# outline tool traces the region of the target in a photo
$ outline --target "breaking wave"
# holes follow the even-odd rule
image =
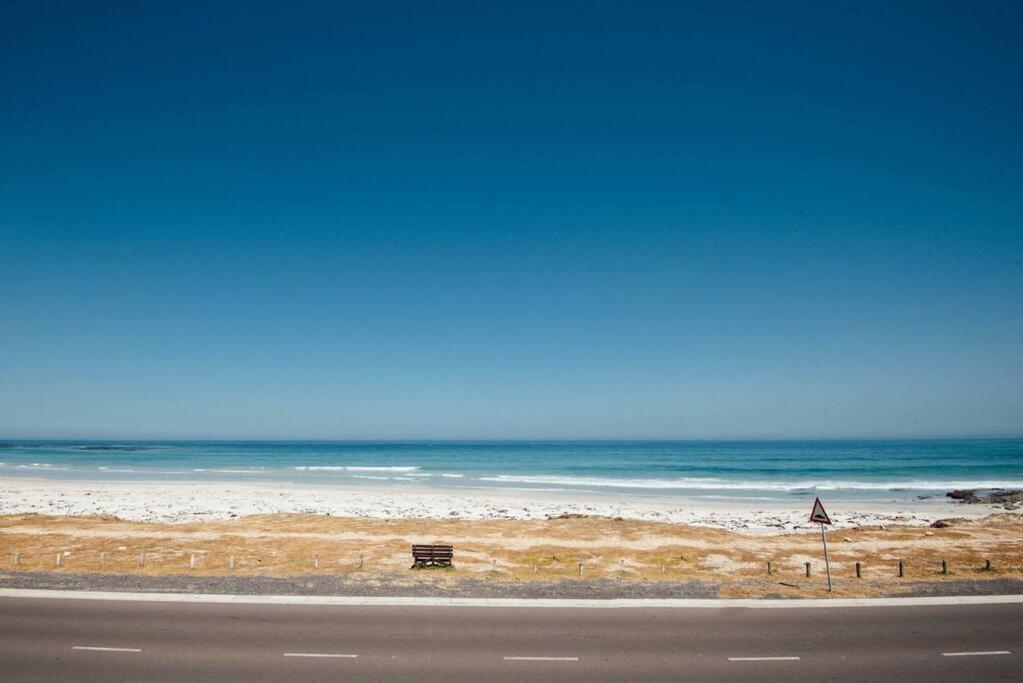
[[[650,489],[705,489],[775,491],[830,490],[871,490],[876,491],[927,490],[944,491],[960,488],[975,489],[1016,488],[1023,487],[1023,481],[957,481],[915,480],[874,482],[852,481],[743,481],[708,478],[643,479],[542,475],[498,475],[490,477],[479,477],[481,481],[572,486]]]
[[[422,468],[415,466],[296,466],[291,469],[302,471],[379,471],[402,472],[413,472]]]

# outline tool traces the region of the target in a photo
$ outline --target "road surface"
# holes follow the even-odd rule
[[[0,679],[7,680],[407,680],[485,681],[560,680],[812,680],[1023,680],[1023,604],[886,607],[758,609],[649,608],[619,609],[196,604],[58,599],[0,598]]]

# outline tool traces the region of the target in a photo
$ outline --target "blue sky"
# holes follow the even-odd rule
[[[1023,434],[1023,53],[1017,33],[1023,14],[1018,3],[438,4],[223,4],[7,2],[0,25],[0,436],[92,438],[753,438]]]

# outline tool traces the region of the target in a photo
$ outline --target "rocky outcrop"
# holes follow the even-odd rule
[[[950,528],[967,521],[966,519],[960,518],[951,518],[947,519],[940,519],[930,524],[930,528]]]
[[[1017,490],[993,489],[980,493],[972,489],[963,489],[961,490],[954,490],[946,493],[946,497],[968,504],[989,504],[1000,505],[1009,510],[1014,510],[1023,505],[1023,491]]]

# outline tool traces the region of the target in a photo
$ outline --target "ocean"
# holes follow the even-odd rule
[[[331,442],[11,441],[0,443],[0,478],[30,477],[59,479],[177,481],[250,481],[375,487],[426,488],[460,491],[512,490],[651,496],[683,496],[696,498],[776,501],[826,492],[829,498],[893,501],[941,495],[954,488],[1023,488],[1023,439],[915,440],[704,442],[699,441]]]

